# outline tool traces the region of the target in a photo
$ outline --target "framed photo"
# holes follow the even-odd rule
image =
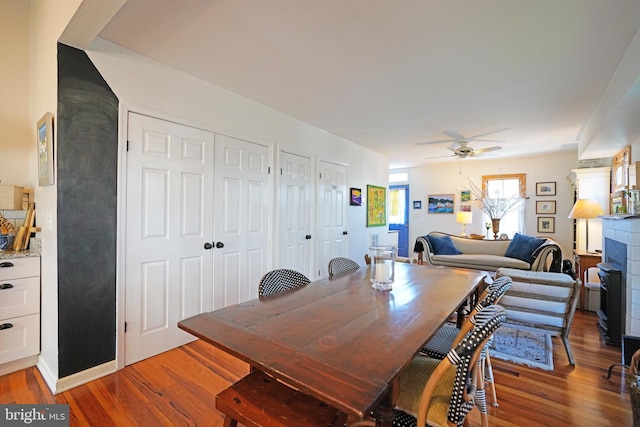
[[[350,205],[353,206],[361,206],[362,200],[361,188],[350,188]]]
[[[555,218],[553,217],[538,217],[538,221],[537,232],[540,233],[554,233],[555,231]]]
[[[536,196],[555,196],[556,194],[556,182],[540,182],[536,183]]]
[[[467,212],[471,212],[471,205],[469,204],[461,204],[460,209],[460,211]]]
[[[367,185],[367,227],[386,226],[386,188],[372,185]]]
[[[552,201],[549,200],[545,201],[536,201],[536,214],[556,214],[556,201]]]
[[[422,202],[420,201],[413,201],[413,209],[422,209]]]
[[[39,186],[46,186],[54,184],[54,169],[53,146],[53,114],[48,112],[37,122],[37,145],[38,167],[38,180]]]
[[[467,202],[471,201],[471,191],[469,190],[462,190],[461,193],[461,202]]]
[[[453,214],[454,210],[454,194],[439,194],[435,195],[428,195],[428,213],[444,213]]]

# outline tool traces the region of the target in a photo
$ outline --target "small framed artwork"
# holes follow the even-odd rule
[[[361,206],[362,200],[361,188],[350,188],[350,205],[353,206]]]
[[[437,195],[428,195],[428,213],[444,213],[453,214],[454,210],[454,194],[441,194]]]
[[[462,190],[461,193],[461,202],[467,202],[471,201],[471,191],[469,190]]]
[[[39,186],[46,186],[54,184],[54,169],[53,146],[53,114],[48,112],[37,122],[37,145],[38,167],[38,180]]]
[[[460,211],[467,212],[471,212],[471,205],[469,204],[461,204],[460,209]]]
[[[536,183],[536,196],[555,196],[556,194],[556,182],[540,182]]]
[[[553,217],[538,217],[538,221],[537,232],[540,233],[554,233],[555,231],[555,218]]]
[[[372,185],[367,185],[367,227],[386,226],[386,188]]]
[[[556,201],[552,201],[546,200],[548,201],[536,201],[536,214],[556,214]]]
[[[413,209],[422,209],[422,202],[420,201],[413,201]]]

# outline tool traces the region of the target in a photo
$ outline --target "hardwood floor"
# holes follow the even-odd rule
[[[192,343],[127,367],[113,374],[55,396],[51,394],[37,369],[31,368],[0,377],[0,403],[69,403],[72,426],[222,426],[222,416],[215,410],[214,399],[216,394],[249,371],[247,364],[199,341]],[[610,381],[602,378],[610,365],[621,361],[621,348],[607,347],[600,342],[595,326],[596,318],[594,314],[577,312],[571,332],[571,341],[576,361],[576,367],[569,366],[564,347],[558,338],[553,338],[555,371],[551,372],[528,368],[493,359],[494,370],[500,407],[490,407],[490,423],[494,426],[632,426],[632,416],[628,393],[622,368],[616,367]],[[480,415],[474,409],[469,418],[472,426],[480,426]]]

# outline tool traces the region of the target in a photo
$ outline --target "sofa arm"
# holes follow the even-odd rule
[[[531,271],[538,271],[561,272],[562,264],[562,255],[561,248],[554,241],[548,241],[536,249],[533,253],[534,261],[531,267]]]

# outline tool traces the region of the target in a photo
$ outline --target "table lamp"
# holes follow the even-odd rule
[[[589,225],[588,220],[591,218],[595,218],[599,216],[604,215],[604,212],[598,201],[594,199],[578,199],[572,209],[568,217],[570,219],[586,219],[586,251],[589,252]]]
[[[472,212],[464,211],[459,211],[457,212],[456,221],[457,223],[461,223],[463,226],[463,230],[461,234],[462,237],[467,237],[467,235],[465,231],[465,228],[466,224],[471,224],[472,222]]]

